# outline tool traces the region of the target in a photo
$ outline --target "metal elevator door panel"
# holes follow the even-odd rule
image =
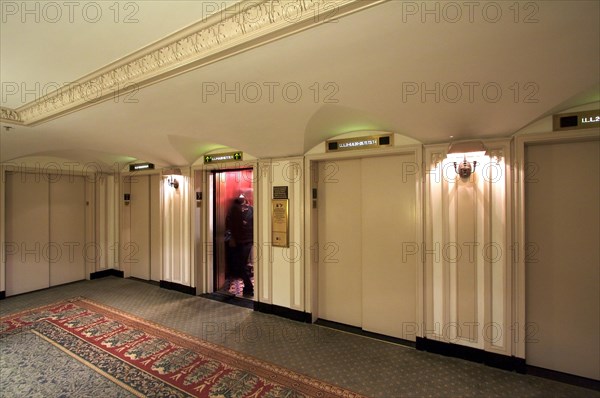
[[[526,160],[532,171],[527,177],[525,197],[526,227],[526,362],[531,365],[600,380],[600,341],[597,334],[600,328],[600,251],[598,244],[600,240],[600,213],[598,203],[600,195],[600,141],[537,145],[526,147]]]
[[[416,192],[417,188],[416,175],[403,172],[407,163],[414,168],[415,160],[414,155],[395,155],[369,158],[320,162],[318,172],[318,235],[319,253],[318,276],[318,310],[319,318],[359,327],[365,330],[396,337],[415,340],[413,334],[405,335],[404,330],[411,331],[416,321],[417,256],[402,257],[403,244],[415,242],[417,225]]]
[[[8,296],[50,287],[49,268],[49,257],[47,253],[50,241],[49,232],[49,189],[48,176],[40,173],[7,173],[6,188],[6,295]]]
[[[48,253],[50,265],[50,286],[53,286],[85,279],[85,257],[89,255],[85,249],[85,216],[86,208],[85,185],[85,176],[60,175],[50,182],[50,237],[51,241]]]
[[[362,323],[362,254],[361,211],[361,166],[360,159],[325,162],[320,162],[318,173],[319,177],[318,190],[319,194],[318,207],[319,218],[318,223],[319,251],[318,278],[318,309],[320,318],[341,323],[360,327]]]
[[[403,245],[415,241],[417,220],[416,207],[416,174],[406,172],[406,164],[414,165],[414,154],[366,158],[361,160],[362,190],[362,281],[363,330],[369,331],[399,338],[415,340],[414,333],[406,335],[405,331],[410,331],[416,322],[417,256],[403,256]]]

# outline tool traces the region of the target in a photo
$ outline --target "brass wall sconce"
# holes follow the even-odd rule
[[[471,141],[454,142],[450,144],[447,154],[448,159],[453,160],[455,172],[459,175],[461,179],[468,179],[475,171],[478,163],[476,159],[486,154],[486,149],[482,141],[475,140]]]
[[[163,175],[167,176],[167,184],[173,188],[178,190],[179,184],[179,183],[177,179],[176,180],[176,176],[181,176],[182,174],[180,169],[178,168],[174,168],[172,169],[168,169],[163,171]]]

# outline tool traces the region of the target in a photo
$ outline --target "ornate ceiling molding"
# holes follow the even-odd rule
[[[22,125],[23,123],[20,117],[20,114],[15,110],[3,107],[0,107],[0,121],[9,123]]]
[[[341,17],[389,0],[243,0],[230,7],[214,14],[208,18],[167,37],[74,82],[16,109],[1,108],[0,122],[32,126],[60,116],[128,93],[157,82],[220,60],[326,22],[333,23]]]

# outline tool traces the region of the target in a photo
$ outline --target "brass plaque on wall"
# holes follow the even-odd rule
[[[281,247],[289,247],[289,215],[288,211],[289,199],[272,199],[272,246]]]

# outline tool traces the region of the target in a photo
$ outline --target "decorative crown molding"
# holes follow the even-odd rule
[[[20,114],[15,110],[3,107],[0,107],[0,121],[9,123],[22,125],[23,123],[21,119]]]
[[[16,109],[1,108],[0,121],[14,124],[35,125],[88,106],[137,90],[143,87],[234,55],[326,22],[332,22],[341,17],[389,0],[243,0],[191,26],[169,36],[78,80]]]

